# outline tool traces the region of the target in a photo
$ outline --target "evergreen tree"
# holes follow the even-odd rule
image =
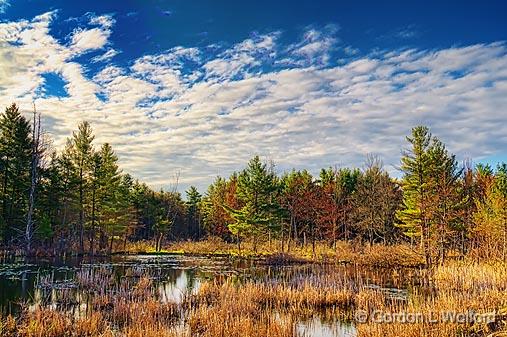
[[[73,162],[73,155],[72,142],[68,139],[65,149],[57,158],[53,167],[55,177],[53,188],[57,194],[61,192],[61,198],[58,223],[57,225],[58,243],[59,251],[70,247],[72,240],[79,237],[79,233],[76,233],[77,228],[75,224],[79,221],[79,217],[82,209],[82,205],[79,198],[80,192],[79,188],[81,181],[80,174]]]
[[[132,237],[138,226],[137,211],[134,205],[134,182],[132,178],[129,174],[122,174],[120,178],[118,189],[117,202],[118,217],[114,231],[115,235],[123,236],[123,244],[124,250],[129,237]]]
[[[431,172],[434,188],[431,192],[433,196],[432,209],[432,221],[435,226],[434,231],[434,239],[438,242],[436,243],[439,262],[443,263],[448,249],[455,240],[463,226],[463,219],[460,213],[461,206],[464,201],[460,189],[460,179],[463,169],[459,167],[454,155],[449,153],[442,142],[435,138],[429,152],[431,160]]]
[[[432,178],[431,173],[431,157],[429,154],[433,140],[428,128],[423,126],[419,126],[412,129],[412,135],[406,139],[411,144],[412,148],[404,152],[401,161],[401,170],[403,173],[402,184],[403,192],[403,208],[396,214],[401,223],[400,227],[404,230],[405,234],[411,238],[415,238],[419,237],[427,265],[431,265],[431,255],[429,246],[431,221],[431,206],[434,196],[431,192],[435,187],[435,182]]]
[[[150,189],[147,185],[138,181],[135,181],[132,186],[131,191],[131,199],[134,207],[136,211],[136,216],[137,220],[140,225],[136,228],[135,237],[139,239],[147,239],[153,236],[154,214],[153,207],[151,207],[154,203],[155,197],[154,199],[155,192]]]
[[[200,206],[202,199],[202,197],[195,186],[191,186],[186,192],[187,199],[186,203],[187,209],[187,222],[189,226],[189,235],[194,238],[201,238],[201,221]]]
[[[26,219],[26,215],[28,199],[28,191],[30,184],[30,168],[32,147],[30,125],[26,118],[22,116],[17,105],[11,104],[0,117],[0,152],[1,192],[2,211],[0,224],[3,224],[3,229],[0,227],[0,235],[3,235],[5,241],[22,237],[21,236]]]
[[[235,222],[229,225],[230,232],[237,237],[238,245],[242,238],[252,237],[255,250],[259,236],[270,234],[278,229],[278,224],[276,220],[277,203],[276,196],[276,192],[278,187],[275,174],[269,169],[265,163],[262,163],[259,157],[255,156],[248,164],[246,169],[243,170],[238,177],[237,195],[243,206],[239,210],[228,209],[235,221]]]
[[[92,170],[94,149],[92,143],[94,138],[90,124],[86,121],[80,123],[78,127],[78,131],[73,133],[72,138],[68,140],[67,150],[69,151],[68,155],[77,174],[78,180],[78,196],[79,216],[77,229],[79,241],[79,249],[82,254],[84,251],[84,244],[85,218],[86,199],[89,185],[89,178]]]
[[[90,209],[89,214],[90,214],[89,219],[86,223],[89,235],[89,253],[93,255],[95,252],[96,226],[98,214],[99,205],[99,201],[100,197],[98,191],[100,187],[102,175],[102,159],[100,151],[99,153],[93,153],[92,156],[90,166],[91,170],[89,178],[89,184],[91,191],[89,195],[89,200],[86,201]],[[105,237],[104,232],[102,229],[101,241],[100,242],[103,249],[105,245],[104,240]]]
[[[39,227],[36,233],[39,239],[43,242],[49,242],[54,243],[54,239],[61,237],[60,232],[60,219],[62,208],[63,197],[67,194],[62,185],[64,178],[60,173],[58,165],[58,156],[56,152],[53,152],[49,157],[49,161],[47,165],[41,172],[41,186],[39,194],[39,201],[37,207],[38,218],[41,218]]]
[[[201,210],[203,219],[203,226],[209,234],[220,236],[224,239],[229,239],[230,233],[228,226],[234,222],[234,221],[227,209],[238,209],[239,205],[236,192],[237,186],[237,175],[233,174],[228,181],[218,176],[215,180],[209,187],[201,202]]]
[[[410,238],[419,237],[427,265],[431,266],[433,253],[435,246],[441,261],[444,257],[449,234],[457,228],[459,220],[459,209],[461,202],[458,190],[458,181],[461,171],[458,167],[454,155],[449,154],[444,145],[436,138],[432,136],[427,127],[421,126],[412,129],[412,136],[406,138],[413,148],[403,153],[401,169],[404,175],[402,179],[403,197],[403,207],[397,214],[401,227]]]
[[[118,165],[118,158],[109,143],[104,143],[100,150],[100,166],[98,172],[98,200],[99,216],[102,236],[107,232],[111,243],[115,234],[123,231],[121,227],[123,225],[120,220],[120,216],[123,211],[121,206],[124,206],[122,202],[120,192],[121,172]],[[110,243],[110,248],[113,246]]]

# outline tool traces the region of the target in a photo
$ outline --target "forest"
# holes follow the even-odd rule
[[[337,242],[345,241],[360,245],[383,245],[406,244],[418,250],[427,265],[443,262],[448,255],[507,259],[507,166],[504,162],[495,167],[458,160],[426,126],[416,126],[406,138],[406,148],[402,150],[399,167],[400,178],[391,177],[378,157],[370,154],[361,168],[323,168],[316,177],[306,170],[277,173],[275,163],[262,161],[259,156],[254,156],[241,171],[233,173],[230,177],[217,177],[202,195],[195,187],[190,187],[183,196],[175,189],[157,191],[120,169],[117,156],[109,143],[96,144],[91,124],[85,121],[80,123],[60,151],[54,149],[50,138],[43,130],[40,114],[34,110],[32,118],[25,117],[13,103],[0,115],[0,241],[4,250],[25,255],[44,253],[54,255],[68,254],[85,255],[108,254],[124,250],[129,244],[142,241],[152,242],[155,251],[161,251],[167,242],[204,240],[213,236],[235,245],[240,253],[244,243],[248,242],[256,252],[258,244],[275,242],[278,251],[289,251],[297,245],[315,248],[316,243],[336,246]]]

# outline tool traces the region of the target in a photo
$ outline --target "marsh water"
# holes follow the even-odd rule
[[[196,292],[203,281],[218,278],[234,278],[241,282],[241,280],[254,279],[268,282],[274,280],[297,276],[302,282],[316,273],[343,273],[344,277],[359,280],[364,284],[391,290],[400,296],[404,296],[408,288],[413,284],[415,276],[412,272],[387,269],[366,269],[350,266],[291,265],[287,266],[271,266],[255,261],[240,261],[221,258],[175,256],[139,256],[117,256],[101,259],[58,259],[50,260],[4,259],[0,265],[0,309],[3,314],[18,314],[22,306],[30,308],[39,305],[53,306],[57,305],[59,293],[63,291],[73,293],[76,309],[82,307],[86,294],[76,292],[86,291],[76,287],[75,279],[76,273],[98,268],[106,268],[118,279],[132,275],[140,275],[149,274],[154,280],[161,301],[180,302],[186,292]],[[297,328],[301,335],[322,337],[341,336],[356,336],[353,322],[340,320],[332,317],[323,317],[316,313],[313,317],[301,319],[297,324]]]

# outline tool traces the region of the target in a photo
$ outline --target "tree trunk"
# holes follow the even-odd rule
[[[32,239],[34,231],[34,226],[33,215],[35,200],[35,195],[38,179],[37,173],[40,157],[39,148],[41,127],[40,122],[40,115],[37,116],[37,114],[34,103],[33,119],[32,134],[32,149],[31,172],[31,183],[30,187],[28,203],[27,220],[26,224],[25,233],[26,253],[30,253],[31,249]]]
[[[63,246],[61,243],[63,239],[62,233],[64,230],[65,225],[66,221],[67,211],[68,206],[67,205],[67,200],[65,196],[64,197],[63,206],[63,210],[61,226],[60,235],[60,241],[59,245],[61,249],[61,252],[63,252]]]
[[[96,236],[95,229],[95,221],[96,201],[96,189],[94,185],[92,193],[92,215],[90,239],[90,254],[94,256],[94,248],[95,234]]]
[[[503,261],[506,261],[507,255],[507,219],[504,219],[504,223],[503,238]]]
[[[312,256],[315,260],[316,257],[315,246],[315,226],[312,226]]]
[[[282,254],[284,251],[284,227],[282,223],[281,239],[281,244],[280,246]]]
[[[333,220],[332,227],[333,225],[333,249],[336,250],[337,233],[337,222],[335,217]]]
[[[163,237],[163,233],[162,232],[158,234],[156,242],[156,252],[160,252],[161,250],[161,245]]]
[[[425,260],[427,268],[431,268],[432,262],[431,253],[429,247],[429,229],[426,218],[424,221],[421,236],[421,241],[425,258]]]
[[[80,254],[84,254],[84,185],[84,176],[83,167],[84,163],[82,159],[81,161],[80,174],[79,199],[80,203],[79,222],[79,240]]]
[[[290,252],[291,247],[291,243],[293,232],[292,234],[293,228],[294,217],[291,213],[290,220],[289,229],[288,233],[287,244],[287,252]]]
[[[7,241],[9,229],[9,224],[7,221],[7,200],[8,178],[8,158],[6,157],[3,162],[4,176],[3,186],[2,213],[3,218],[7,236],[6,234],[3,241]]]
[[[109,254],[112,254],[113,250],[113,243],[114,237],[114,233],[111,233],[110,242],[109,250]]]

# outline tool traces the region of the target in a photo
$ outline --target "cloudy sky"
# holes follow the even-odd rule
[[[400,5],[401,1],[196,1],[82,1],[0,0],[0,105],[17,102],[25,112],[30,111],[32,99],[42,113],[46,131],[52,135],[55,147],[60,147],[82,119],[90,121],[95,132],[97,144],[109,141],[117,152],[124,170],[158,188],[170,186],[179,172],[181,190],[193,184],[202,190],[218,175],[227,176],[256,154],[275,162],[279,171],[295,168],[308,168],[313,172],[328,166],[360,166],[368,153],[380,155],[387,169],[395,174],[405,137],[414,125],[425,124],[461,159],[490,162],[507,159],[507,2],[423,1],[416,5]]]

